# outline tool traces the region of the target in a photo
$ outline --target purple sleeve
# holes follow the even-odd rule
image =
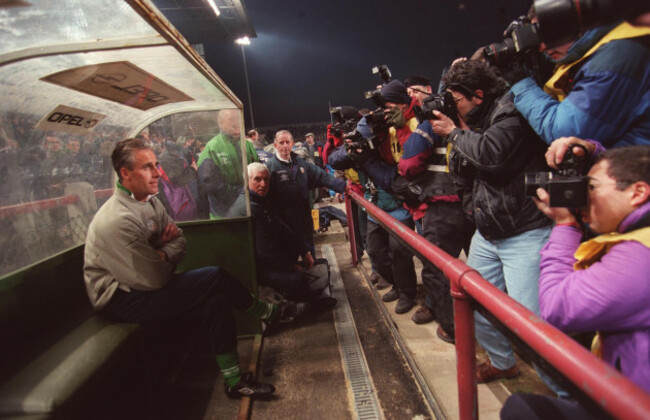
[[[642,326],[650,326],[650,309],[647,303],[650,296],[650,249],[635,241],[627,241],[614,245],[606,255],[598,262],[586,269],[577,271],[573,271],[574,255],[581,237],[580,231],[570,227],[555,227],[548,242],[541,251],[541,270],[539,286],[540,310],[541,317],[564,332],[594,331],[615,331]]]
[[[587,141],[595,145],[596,147],[595,151],[590,155],[594,156],[594,157],[599,155],[605,151],[606,150],[604,146],[599,142],[598,141],[589,139]]]

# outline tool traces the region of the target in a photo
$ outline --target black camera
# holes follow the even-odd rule
[[[588,203],[588,191],[589,177],[585,175],[587,171],[587,152],[584,148],[585,157],[579,157],[574,155],[572,149],[577,145],[571,145],[567,151],[561,164],[557,172],[534,172],[525,174],[525,195],[532,197],[537,197],[536,189],[541,188],[545,189],[549,195],[549,207],[563,207],[577,209],[586,207]]]
[[[370,99],[374,102],[377,107],[382,108],[382,109],[387,107],[385,98],[382,93],[380,89],[376,89],[374,90],[365,92],[364,95],[366,99]]]
[[[346,145],[346,149],[349,153],[353,153],[359,155],[376,150],[377,150],[379,144],[378,143],[377,137],[368,138],[364,138],[361,134],[356,131],[355,132],[349,133],[347,139],[351,140]]]
[[[381,107],[365,115],[366,122],[371,129],[373,134],[377,135],[383,133],[387,131],[390,125],[386,120],[386,112]]]
[[[343,136],[344,132],[343,126],[341,123],[337,122],[333,124],[332,125],[330,129],[330,134],[335,137],[340,138]]]
[[[390,82],[392,77],[391,73],[387,65],[379,65],[381,66],[376,66],[372,68],[372,73],[375,74],[379,74],[383,82],[383,84],[386,84]]]
[[[440,111],[454,121],[455,125],[460,125],[459,123],[456,106],[453,96],[450,92],[444,90],[444,92],[433,94],[423,100],[421,105],[417,105],[412,108],[419,123],[432,119],[437,119],[433,113],[433,111]]]
[[[535,8],[541,30],[541,39],[550,47],[560,45],[576,39],[580,34],[589,29],[623,19],[630,19],[650,10],[650,3],[638,0],[555,0],[535,0]]]
[[[519,55],[524,54],[529,51],[537,52],[541,43],[538,24],[532,24],[526,16],[521,16],[511,22],[504,33],[507,38],[502,42],[490,44],[484,47],[483,52],[485,57],[490,64],[494,66],[505,66]]]
[[[330,108],[330,113],[333,119],[333,123],[330,129],[330,132],[333,136],[341,138],[347,133],[356,129],[356,125],[359,118],[359,114],[357,109],[351,106],[341,106]]]
[[[370,99],[374,102],[377,107],[382,108],[386,108],[386,101],[382,93],[380,88],[374,90],[365,92],[364,95],[366,99]],[[379,74],[381,78],[384,85],[390,82],[392,77],[391,73],[389,69],[386,65],[380,65],[372,68],[373,74]]]

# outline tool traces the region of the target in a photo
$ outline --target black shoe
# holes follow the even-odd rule
[[[378,273],[378,280],[375,286],[377,290],[382,290],[391,287],[392,285],[380,275]]]
[[[372,284],[376,284],[379,280],[380,275],[375,272],[372,272],[372,273],[369,278]]]
[[[395,313],[399,314],[403,314],[411,310],[415,305],[415,301],[409,297],[405,296],[400,296],[396,306],[395,309]]]
[[[391,302],[397,300],[399,297],[399,291],[395,288],[394,288],[390,290],[390,291],[383,295],[382,300],[385,302]]]
[[[309,307],[308,303],[300,302],[282,301],[279,305],[279,314],[277,320],[282,323],[290,322],[307,311]]]
[[[268,397],[274,393],[275,389],[273,385],[256,381],[251,373],[245,373],[239,383],[231,387],[225,386],[225,391],[228,397],[233,398],[249,397],[254,398],[263,398]]]

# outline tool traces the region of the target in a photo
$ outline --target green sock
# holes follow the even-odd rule
[[[241,378],[241,374],[239,366],[238,356],[235,350],[231,351],[232,352],[217,355],[216,358],[218,365],[223,375],[226,386],[231,387],[235,385],[240,382]]]
[[[253,296],[253,302],[249,308],[244,311],[246,313],[251,315],[260,320],[265,321],[270,321],[274,320],[278,315],[278,305],[262,301],[258,299]]]

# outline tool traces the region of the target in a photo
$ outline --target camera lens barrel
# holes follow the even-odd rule
[[[650,6],[647,1],[635,0],[581,0],[535,0],[534,4],[539,24],[542,41],[549,47],[554,47],[574,40],[587,30],[623,19],[629,19],[645,12],[650,12]]]

